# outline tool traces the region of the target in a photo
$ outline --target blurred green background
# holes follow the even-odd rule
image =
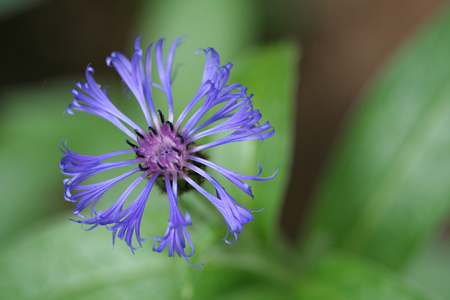
[[[0,215],[0,299],[394,299],[450,299],[450,242],[449,233],[450,183],[450,8],[447,2],[439,0],[293,1],[205,1],[105,1],[1,0],[0,5],[0,161],[0,185],[3,197]],[[125,148],[124,136],[110,124],[92,116],[80,113],[63,117],[62,112],[72,100],[70,92],[78,81],[85,82],[84,69],[91,62],[98,83],[111,84],[109,91],[114,103],[139,123],[144,121],[134,100],[123,94],[120,79],[104,61],[114,49],[130,57],[134,38],[140,34],[142,47],[164,36],[170,44],[177,36],[188,35],[177,51],[175,63],[179,68],[174,85],[175,111],[179,113],[198,87],[204,63],[202,55],[193,56],[197,48],[213,47],[220,53],[222,63],[233,62],[231,82],[242,82],[254,95],[254,105],[276,129],[276,134],[262,144],[249,142],[212,149],[208,153],[211,160],[241,173],[252,174],[257,171],[256,162],[263,164],[263,175],[270,175],[276,166],[280,170],[273,181],[252,183],[255,199],[251,200],[221,181],[244,206],[254,209],[267,208],[246,225],[236,244],[231,246],[221,241],[226,231],[223,221],[202,196],[192,192],[182,199],[183,209],[188,209],[193,221],[190,231],[197,252],[190,261],[205,266],[192,269],[184,260],[153,252],[151,239],[133,254],[120,239],[112,250],[110,232],[101,227],[87,233],[70,220],[74,204],[64,201],[62,179],[58,166],[62,155],[58,148],[62,139],[69,139],[69,149],[83,154],[96,155]],[[153,191],[145,212],[142,234],[163,235],[168,220],[167,199],[157,191]],[[107,206],[118,195],[113,192],[102,199]]]

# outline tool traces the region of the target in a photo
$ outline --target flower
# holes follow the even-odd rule
[[[247,194],[253,198],[251,187],[242,180],[264,181],[271,179],[277,174],[267,177],[260,177],[262,169],[253,177],[231,171],[206,159],[204,150],[228,143],[251,140],[263,140],[274,134],[274,128],[267,122],[260,125],[261,113],[252,106],[251,95],[247,95],[246,88],[238,83],[227,85],[232,63],[220,66],[219,54],[212,48],[201,49],[205,55],[205,66],[199,89],[175,122],[174,117],[172,90],[172,67],[175,50],[182,38],[176,39],[170,48],[165,62],[162,53],[164,40],[150,44],[144,58],[137,36],[134,45],[134,53],[129,61],[122,53],[114,52],[106,60],[108,66],[114,67],[141,107],[147,126],[142,128],[120,111],[111,101],[105,89],[101,89],[93,77],[94,69],[88,65],[86,72],[87,83],[77,83],[78,89],[72,89],[73,101],[65,111],[70,114],[80,111],[98,116],[114,124],[127,136],[128,149],[97,156],[82,155],[69,150],[65,141],[61,150],[65,154],[60,163],[62,173],[72,178],[64,180],[65,199],[76,203],[73,213],[82,219],[72,221],[91,226],[86,231],[102,225],[112,232],[114,243],[116,236],[125,241],[132,251],[138,249],[133,244],[133,237],[141,245],[140,225],[145,207],[153,186],[158,185],[167,192],[170,210],[170,218],[166,232],[162,237],[154,237],[154,251],[161,252],[168,247],[169,257],[176,253],[187,260],[194,254],[194,247],[187,228],[192,223],[188,212],[183,215],[178,206],[178,195],[188,189],[195,189],[208,199],[221,213],[228,227],[228,232],[225,241],[231,244],[235,242],[244,225],[253,220],[252,211],[242,206],[206,171],[207,167],[217,171]],[[97,203],[112,186],[131,176],[137,177],[111,207],[103,211],[96,211]],[[84,184],[85,180],[98,173],[125,166],[134,166],[134,168],[114,178],[94,184]],[[164,92],[168,105],[168,113],[164,114],[154,106],[153,91]],[[146,181],[144,188],[133,202],[125,207],[125,201],[141,181]],[[223,132],[229,133],[215,141],[200,145],[195,144],[200,138]],[[154,51],[160,85],[152,80],[152,57]],[[216,195],[209,193],[200,184],[206,179],[215,187]],[[105,161],[116,156],[127,158],[117,162]],[[90,217],[86,218],[80,213],[90,207]],[[230,231],[236,237],[232,243],[226,239]],[[200,102],[200,108],[192,113],[193,107]],[[207,112],[213,113],[210,117],[203,121]],[[186,242],[191,251],[186,255]]]

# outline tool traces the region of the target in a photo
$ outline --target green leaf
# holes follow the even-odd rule
[[[250,294],[260,295],[261,299],[268,299],[277,293],[288,295],[293,291],[288,285],[296,277],[288,264],[280,264],[280,257],[274,258],[268,248],[262,247],[255,236],[235,245],[226,245],[217,240],[208,223],[197,220],[190,230],[197,250],[202,249],[189,260],[194,263],[206,263],[203,268],[193,268],[180,258],[168,258],[166,254],[151,252],[151,241],[143,241],[143,248],[136,250],[134,256],[125,243],[117,239],[115,247],[111,247],[111,232],[102,227],[87,232],[80,229],[80,225],[67,220],[68,213],[31,224],[2,242],[0,249],[0,288],[3,299],[112,299],[119,298],[136,299],[145,298],[149,295],[158,299],[210,299],[214,297],[225,299],[232,296],[236,299],[243,299]],[[152,223],[167,223],[167,217],[161,217],[163,208],[167,201],[164,194],[152,193],[151,198],[152,216],[144,215],[141,233],[153,232]],[[284,292],[277,292],[281,287]]]
[[[402,267],[444,220],[448,216],[450,193],[450,134],[450,55],[450,11],[447,7],[444,13],[417,36],[391,61],[391,65],[359,105],[355,111],[317,195],[318,205],[312,215],[312,223],[309,229],[309,239],[304,243],[317,253],[319,248],[338,247],[355,252],[394,268]]]
[[[441,296],[445,299],[450,299],[450,287],[447,280],[450,278],[450,255],[449,257],[450,249],[450,240],[440,238],[431,246],[420,254],[403,272],[407,276],[415,280]]]
[[[213,299],[222,300],[226,300],[231,299],[236,300],[259,299],[257,300],[290,299],[295,299],[292,294],[290,290],[282,289],[280,286],[274,285],[269,282],[253,282],[249,284],[239,285],[240,283],[239,281],[233,288],[225,291],[204,297],[194,299],[203,300]],[[229,276],[226,280],[231,277],[236,278],[233,276],[240,275],[246,275],[241,273],[236,273],[232,274],[229,274]]]
[[[291,249],[279,247],[275,249],[264,245],[260,237],[254,232],[247,230],[245,238],[241,238],[237,244],[223,246],[216,244],[207,249],[205,253],[207,263],[199,274],[193,269],[191,273],[194,280],[194,299],[248,299],[249,295],[253,293],[252,299],[273,299],[278,298],[291,300],[299,277],[299,269],[295,264],[295,252]]]
[[[214,47],[219,53],[224,63],[233,59],[232,55],[236,54],[256,40],[258,31],[258,3],[252,0],[240,0],[218,1],[201,0],[193,1],[174,0],[172,1],[153,1],[143,2],[141,13],[137,16],[136,27],[136,32],[142,34],[142,39],[149,43],[161,38],[166,38],[169,42],[181,36],[187,37],[183,44],[183,48],[189,49],[188,54],[190,58],[198,48]],[[186,60],[182,58],[183,65]]]
[[[38,223],[25,229],[2,245],[0,260],[0,287],[3,299],[119,299],[126,298],[130,299],[147,298],[149,294],[158,299],[180,299],[184,289],[189,290],[189,281],[182,281],[186,268],[192,268],[182,259],[174,259],[162,258],[160,253],[151,253],[151,243],[145,243],[143,249],[138,249],[133,256],[128,247],[122,241],[118,240],[113,250],[111,244],[111,233],[104,228],[100,228],[87,232],[81,230],[79,225],[68,221],[64,216],[58,215],[56,219],[49,219],[42,223]]]
[[[248,93],[254,94],[253,99],[254,109],[259,109],[262,114],[261,124],[267,121],[275,128],[275,134],[264,142],[256,141],[236,143],[216,148],[212,154],[212,160],[217,163],[240,173],[255,175],[258,171],[257,163],[260,163],[263,168],[262,176],[271,176],[277,167],[279,171],[273,180],[261,182],[251,182],[254,197],[252,208],[257,210],[265,207],[264,211],[256,214],[253,226],[267,244],[273,242],[278,234],[280,211],[286,188],[289,181],[293,156],[294,128],[294,88],[298,79],[296,74],[299,49],[293,42],[283,42],[249,52],[239,61],[235,64],[236,72],[232,80],[241,83],[248,88]],[[232,189],[231,184],[224,183],[227,189]],[[248,206],[248,201],[242,203]]]
[[[3,101],[0,116],[2,123],[0,134],[2,141],[0,149],[0,179],[2,190],[3,202],[0,217],[3,226],[0,226],[0,239],[9,234],[14,234],[14,230],[19,227],[55,212],[63,207],[64,201],[57,201],[58,198],[62,200],[62,176],[59,171],[58,165],[61,155],[57,145],[61,143],[65,130],[75,129],[70,127],[65,129],[58,125],[62,120],[62,114],[71,98],[70,93],[73,83],[65,82],[59,82],[50,84],[43,83],[12,88],[2,92]],[[58,183],[59,191],[55,188]],[[87,129],[81,125],[81,129]]]
[[[380,266],[355,257],[337,254],[322,259],[319,264],[312,269],[310,273],[297,283],[297,299],[312,299],[316,300],[325,299],[343,300],[352,299],[376,300],[383,299],[399,299],[417,300],[422,299],[427,300],[440,298],[421,288],[417,284],[400,279],[395,273]]]

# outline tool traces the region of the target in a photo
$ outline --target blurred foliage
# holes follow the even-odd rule
[[[298,299],[334,299],[338,300],[351,299],[377,300],[378,299],[440,299],[439,297],[425,290],[413,283],[400,278],[392,271],[353,255],[351,256],[339,254],[324,257],[311,273],[304,277],[297,285],[297,295]]]
[[[62,112],[71,100],[70,91],[77,80],[69,79],[20,87],[12,87],[1,94],[5,104],[0,111],[1,163],[0,183],[5,200],[0,215],[0,287],[2,299],[116,299],[149,297],[159,299],[421,299],[450,298],[444,285],[428,285],[434,292],[425,289],[411,277],[425,284],[435,275],[448,279],[448,255],[422,255],[420,264],[408,265],[415,253],[425,246],[448,215],[450,167],[449,163],[450,63],[450,10],[445,11],[392,58],[355,109],[323,182],[319,187],[307,237],[299,249],[285,243],[278,229],[280,209],[288,180],[292,158],[294,111],[293,93],[298,77],[296,70],[298,47],[291,42],[255,47],[251,38],[256,28],[257,3],[252,1],[213,4],[201,0],[195,5],[188,5],[182,1],[160,1],[153,5],[144,6],[135,26],[142,35],[142,46],[165,35],[170,42],[178,35],[188,34],[176,56],[175,65],[182,63],[176,75],[174,97],[179,112],[198,87],[203,65],[203,56],[191,59],[196,48],[214,46],[221,55],[222,63],[231,60],[234,64],[231,81],[238,81],[249,87],[255,106],[276,129],[276,135],[263,143],[241,143],[208,151],[212,160],[239,172],[252,174],[257,171],[257,161],[264,167],[263,174],[268,177],[276,166],[280,170],[274,180],[252,184],[256,200],[237,198],[246,206],[264,211],[255,214],[255,220],[246,226],[235,246],[220,241],[226,229],[220,216],[197,193],[189,193],[182,201],[192,216],[193,226],[189,228],[197,251],[192,258],[192,263],[206,263],[203,268],[192,268],[183,260],[152,252],[150,239],[133,255],[120,239],[112,250],[110,232],[103,227],[85,233],[78,224],[68,221],[72,205],[63,201],[61,179],[57,164],[62,155],[56,146],[64,138],[69,138],[69,147],[76,152],[93,155],[125,148],[124,139],[112,125],[100,119],[81,113],[61,119]],[[167,202],[165,195],[153,190],[143,221],[143,233],[162,234],[167,222]],[[138,105],[131,105],[115,79],[95,75],[99,83],[116,82],[109,89],[113,102],[130,116],[139,116]],[[115,201],[113,193],[101,200]],[[206,15],[201,8],[215,12]],[[436,266],[436,259],[447,267]]]
[[[188,50],[185,56],[190,57],[192,52],[188,47],[194,50],[200,48],[213,47],[220,50],[221,59],[228,61],[237,53],[248,47],[256,40],[255,32],[257,32],[259,7],[256,0],[240,0],[218,1],[214,2],[206,0],[188,1],[176,0],[169,1],[143,2],[143,7],[136,21],[136,32],[146,33],[145,45],[162,37],[172,40],[180,36],[188,36],[188,41],[185,46]]]
[[[61,99],[70,99],[66,95],[72,88],[73,82],[58,82],[49,87],[40,85],[13,89],[2,92],[2,97],[8,105],[3,106],[0,113],[1,122],[0,133],[2,147],[0,147],[0,161],[1,169],[0,178],[3,198],[9,200],[3,201],[3,207],[0,211],[0,217],[3,226],[0,226],[0,239],[10,234],[14,234],[16,229],[54,212],[63,207],[60,203],[53,201],[59,197],[58,193],[63,191],[62,187],[56,191],[54,181],[60,181],[63,177],[54,167],[59,161],[61,155],[59,149],[54,147],[57,142],[55,138],[74,128],[68,127],[64,128],[58,125],[61,121],[62,113],[66,105]],[[78,127],[81,132],[91,129],[82,123]]]
[[[0,21],[3,19],[9,18],[21,12],[29,10],[43,2],[48,0],[0,0]]]
[[[403,272],[402,272],[405,278],[411,278],[411,279],[421,283],[429,289],[441,295],[446,299],[450,297],[450,287],[448,283],[450,276],[449,265],[450,267],[450,257],[449,253],[450,249],[450,244],[448,240],[445,242],[441,241],[437,243],[434,243],[425,248],[423,252],[419,254],[411,264],[407,266]]]
[[[314,243],[320,243],[324,249],[328,247],[344,249],[364,256],[396,269],[402,268],[447,218],[450,205],[450,158],[450,117],[450,55],[450,19],[447,12],[396,55],[385,73],[366,94],[356,109],[329,170],[317,195],[317,208],[312,216],[312,223],[309,234]]]

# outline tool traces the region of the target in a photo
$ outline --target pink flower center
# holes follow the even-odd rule
[[[142,163],[140,168],[146,170],[149,174],[160,169],[169,171],[180,170],[183,168],[185,161],[186,146],[184,143],[184,138],[175,132],[173,130],[173,125],[166,122],[160,128],[159,133],[155,130],[149,130],[149,133],[141,134],[138,138],[139,149],[136,151],[138,158]]]

